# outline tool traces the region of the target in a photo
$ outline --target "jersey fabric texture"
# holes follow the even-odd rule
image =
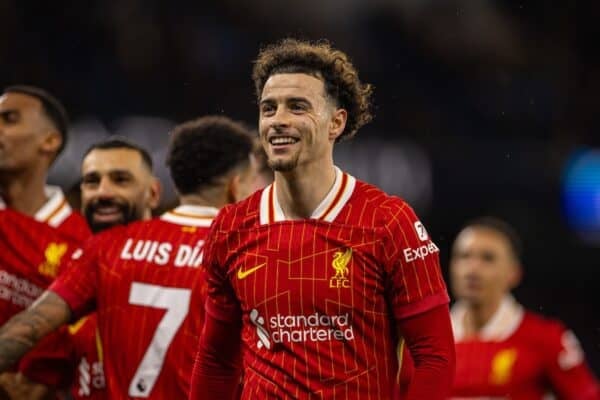
[[[113,399],[146,398],[150,399],[187,398],[195,352],[204,317],[203,308],[206,291],[202,265],[204,239],[217,210],[209,207],[181,206],[152,221],[139,222],[105,231],[91,239],[84,248],[82,256],[50,288],[67,301],[75,315],[81,315],[95,308],[98,315],[98,327],[103,351],[108,397]]]
[[[398,350],[401,333],[396,333],[395,320],[410,317],[447,303],[449,299],[439,266],[439,251],[408,204],[336,168],[336,180],[331,190],[309,219],[292,221],[286,218],[277,200],[275,183],[240,203],[226,207],[215,221],[206,250],[206,262],[209,296],[206,309],[214,318],[226,321],[242,320],[242,338],[244,346],[242,399],[273,398],[386,399],[397,395],[399,366]]]
[[[452,307],[451,315],[456,343],[456,371],[453,392],[454,399],[484,399],[543,400],[550,392],[560,399],[600,400],[600,390],[596,380],[584,362],[583,353],[575,336],[558,321],[544,318],[536,314],[526,311],[511,297],[506,297],[496,313],[477,336],[465,337],[462,323],[465,313],[465,306],[459,302]]]
[[[60,188],[48,185],[45,190],[48,201],[31,217],[11,209],[0,199],[0,324],[5,323],[9,318],[27,308],[48,286],[64,268],[73,253],[77,251],[91,234],[84,218],[78,213],[72,210]],[[59,384],[60,376],[53,371],[45,371],[44,365],[35,361],[62,352],[61,333],[48,336],[23,357],[18,367],[22,371],[28,370],[27,376],[37,382],[53,386]]]

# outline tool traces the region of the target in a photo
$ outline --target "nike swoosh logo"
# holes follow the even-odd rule
[[[238,269],[237,274],[237,278],[241,280],[245,278],[266,265],[266,263],[264,263],[248,269],[244,271],[242,268]]]

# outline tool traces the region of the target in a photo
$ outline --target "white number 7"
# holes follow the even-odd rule
[[[189,308],[191,293],[191,289],[174,288],[133,282],[130,290],[129,299],[130,304],[166,309],[166,312],[158,325],[151,342],[129,386],[129,396],[144,398],[148,397],[161,371],[166,353],[176,333],[187,315]]]

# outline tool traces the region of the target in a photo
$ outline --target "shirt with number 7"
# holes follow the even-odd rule
[[[115,399],[139,398],[158,399],[187,397],[198,337],[204,320],[203,307],[206,289],[202,265],[204,240],[217,209],[193,206],[181,206],[153,220],[133,223],[103,232],[88,241],[77,259],[72,260],[70,267],[49,288],[65,300],[77,318],[95,309],[98,315],[98,327],[103,353],[108,398]]]

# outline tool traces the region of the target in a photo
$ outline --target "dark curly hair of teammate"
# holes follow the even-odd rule
[[[193,193],[204,188],[218,183],[218,179],[238,167],[244,167],[248,165],[250,155],[254,149],[252,131],[240,123],[223,116],[205,116],[176,126],[172,131],[167,156],[166,163],[178,192],[183,195]]]

